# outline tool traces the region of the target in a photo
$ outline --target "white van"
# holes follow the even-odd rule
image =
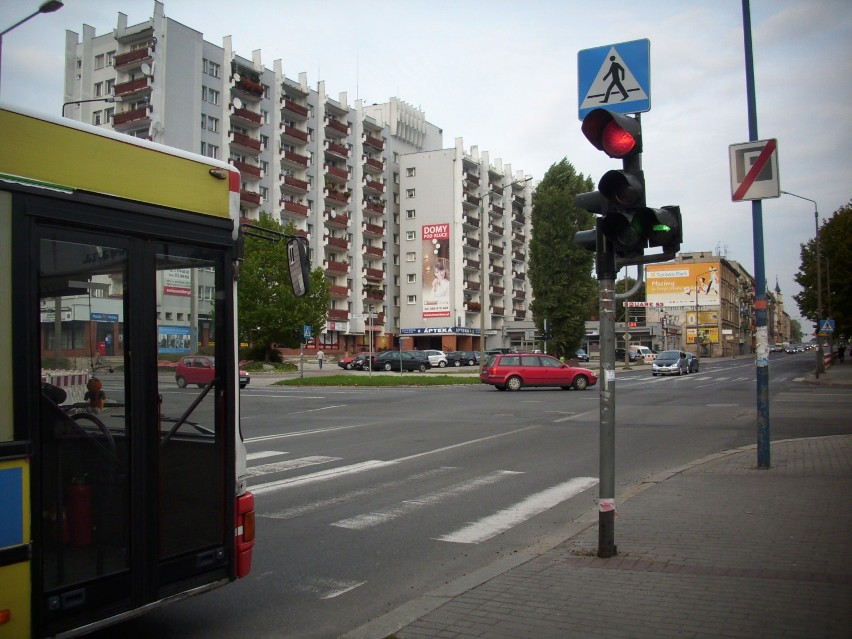
[[[630,349],[632,352],[636,353],[636,358],[637,360],[641,359],[645,364],[649,364],[653,362],[656,358],[656,354],[651,351],[648,347],[640,346],[631,346]]]

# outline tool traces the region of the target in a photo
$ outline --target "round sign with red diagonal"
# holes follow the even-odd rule
[[[780,185],[778,169],[777,139],[770,139],[739,144],[729,146],[729,154],[731,174],[732,201],[755,200],[780,197]]]

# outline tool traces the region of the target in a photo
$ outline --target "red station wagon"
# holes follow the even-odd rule
[[[585,368],[572,367],[549,355],[536,354],[503,353],[488,356],[480,378],[482,383],[494,385],[498,390],[509,390],[516,391],[525,386],[553,386],[568,389],[584,390],[588,387],[596,384],[598,376],[592,371]]]
[[[209,356],[194,355],[182,357],[178,363],[175,374],[176,382],[179,388],[184,388],[189,384],[195,384],[200,387],[204,387],[212,381],[215,375],[214,358]],[[248,371],[239,370],[239,384],[240,388],[245,388],[251,380]]]

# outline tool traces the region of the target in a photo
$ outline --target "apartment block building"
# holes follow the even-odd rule
[[[459,339],[442,344],[477,349],[480,330],[506,332],[506,320],[525,317],[532,296],[524,278],[529,232],[530,183],[504,188],[519,176],[475,148],[465,153],[459,139],[453,149],[443,149],[442,129],[426,120],[425,113],[395,97],[379,105],[349,100],[346,91],[332,96],[322,80],[310,87],[306,72],[287,78],[280,59],[265,67],[259,49],[252,52],[251,59],[238,55],[229,35],[218,46],[204,39],[204,34],[165,16],[164,3],[154,1],[152,18],[134,25],[120,12],[115,30],[98,36],[92,27],[83,24],[82,35],[67,31],[63,116],[233,163],[241,172],[240,206],[243,222],[257,221],[262,211],[284,224],[290,222],[308,239],[312,265],[323,267],[332,294],[325,327],[314,327],[315,340],[309,347],[322,348],[328,353],[399,347],[399,335],[417,337],[402,342],[402,348],[420,347],[428,330],[450,328]],[[414,313],[410,289],[407,236],[431,218],[452,225],[453,257],[450,278],[452,302],[440,317]],[[426,159],[431,153],[455,156],[458,167],[450,171]],[[477,224],[481,197],[488,201],[484,238]],[[421,193],[415,207],[405,195],[410,188]],[[479,241],[488,247],[484,260],[475,257]],[[420,209],[419,219],[405,217],[409,208]]]

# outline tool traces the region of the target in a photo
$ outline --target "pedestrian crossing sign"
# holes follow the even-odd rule
[[[634,113],[650,111],[650,40],[644,39],[582,50],[578,52],[578,115],[581,120],[593,109],[602,108],[615,113]]]

